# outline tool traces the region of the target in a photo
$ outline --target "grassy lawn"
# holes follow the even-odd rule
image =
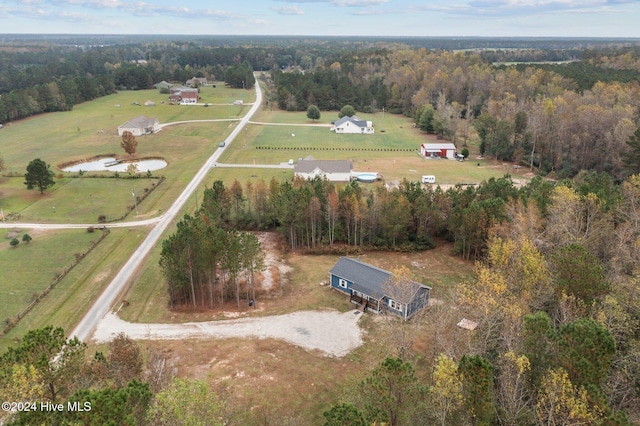
[[[21,220],[94,223],[99,215],[104,214],[108,217],[120,217],[124,212],[124,207],[132,203],[131,188],[137,194],[141,194],[153,181],[145,179],[136,180],[122,179],[57,179],[57,184],[41,196],[37,191],[27,191],[23,184],[23,178],[0,178],[0,204],[7,215],[12,213],[23,216]],[[158,133],[139,138],[137,157],[161,157],[169,163],[166,168],[153,172],[153,176],[163,176],[167,179],[141,204],[141,214],[153,215],[159,213],[167,208],[183,189],[203,163],[217,147],[218,139],[224,139],[233,128],[236,123],[217,122],[213,123],[192,123],[169,127]],[[48,152],[41,156],[45,161],[55,164],[118,151],[119,139],[117,135],[101,136],[110,140],[108,147],[93,146],[91,153],[85,152],[81,155],[69,155],[75,148],[69,147],[65,150],[43,146]],[[6,164],[16,164],[15,156],[19,157],[19,153],[2,149]],[[114,176],[112,172],[91,172],[91,175]],[[62,216],[63,209],[69,216]],[[12,129],[24,123],[12,125]],[[33,153],[29,158],[28,163],[33,157]]]
[[[148,233],[146,228],[114,230],[86,257],[6,336],[0,338],[0,353],[4,352],[13,339],[24,335],[28,330],[51,324],[62,327],[67,331],[71,330],[104,287],[116,274],[128,256]],[[7,241],[0,244],[0,269],[2,273],[0,284],[2,319],[14,314],[27,305],[33,292],[43,290],[50,283],[55,273],[71,262],[75,254],[86,250],[90,241],[99,238],[99,233],[90,234],[83,230],[26,230],[34,239],[27,245],[22,243],[15,249],[10,249]]]
[[[31,300],[32,295],[45,289],[53,279],[56,274],[62,270],[64,266],[72,264],[74,260],[74,253],[84,252],[89,246],[91,241],[97,239],[102,234],[98,233],[90,234],[83,230],[69,231],[52,231],[46,232],[35,230],[23,230],[16,235],[19,241],[26,232],[34,239],[28,244],[21,242],[16,248],[10,248],[9,239],[3,239],[0,245],[0,270],[2,270],[2,284],[0,288],[2,303],[0,307],[0,318],[4,319],[15,315],[25,307]]]
[[[125,154],[120,147],[120,139],[117,134],[117,127],[129,120],[140,115],[157,118],[162,123],[187,120],[199,120],[229,118],[241,118],[248,110],[248,106],[212,105],[207,108],[201,106],[185,106],[160,104],[167,97],[156,90],[144,91],[124,91],[75,106],[73,111],[44,114],[9,124],[3,128],[0,149],[7,167],[6,173],[12,172],[23,173],[29,161],[38,157],[55,167],[59,164],[68,161],[85,159],[95,155],[112,153]],[[255,92],[226,88],[218,84],[215,90],[211,85],[201,89],[205,102],[231,102],[235,99],[245,98],[248,103],[255,99]],[[156,137],[165,133],[174,134],[172,126],[157,134],[139,138],[138,156],[163,156],[163,146],[157,144]],[[208,137],[217,139],[216,134],[221,130],[208,123],[199,134]],[[144,103],[147,99],[156,102],[156,107],[134,106],[133,102]],[[145,145],[148,140],[154,146]],[[190,147],[191,143],[184,143]],[[227,122],[222,128],[228,126]]]
[[[21,221],[30,222],[53,223],[98,223],[98,215],[105,215],[109,221],[123,216],[127,211],[127,206],[133,206],[132,190],[137,196],[142,196],[147,191],[159,183],[159,179],[129,179],[69,178],[57,179],[56,185],[42,194],[37,191],[28,191],[23,183],[24,177],[0,178],[0,186],[2,194],[0,205],[7,216],[12,215]],[[146,206],[151,204],[143,201],[139,205],[139,212],[142,217],[149,212]]]
[[[386,181],[406,179],[418,182],[423,174],[435,174],[438,183],[446,184],[467,183],[479,183],[492,177],[502,177],[506,170],[496,166],[494,161],[482,159],[470,159],[464,162],[424,159],[419,154],[419,144],[426,142],[438,142],[434,136],[425,134],[413,126],[412,120],[400,115],[384,114],[358,114],[361,118],[373,121],[377,131],[372,135],[337,135],[325,127],[302,127],[296,124],[311,124],[311,120],[306,118],[306,113],[262,110],[258,112],[253,121],[275,123],[290,123],[290,126],[274,126],[258,124],[250,124],[222,156],[220,162],[227,163],[254,164],[278,164],[293,159],[305,158],[310,155],[317,159],[334,159],[351,160],[354,171],[379,172]],[[317,122],[327,124],[338,116],[334,113],[324,113],[322,118]],[[471,144],[470,149],[472,153],[477,152],[477,148]],[[266,147],[278,149],[257,149]]]

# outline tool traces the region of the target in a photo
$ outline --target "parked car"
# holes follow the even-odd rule
[[[289,165],[294,165],[294,160],[292,159],[291,158],[288,162]]]

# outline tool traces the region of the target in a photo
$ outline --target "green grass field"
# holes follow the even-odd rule
[[[58,183],[42,195],[35,191],[27,191],[20,178],[0,178],[0,206],[7,215],[19,215],[24,220],[94,223],[99,215],[104,214],[110,217],[120,217],[124,212],[123,207],[133,203],[131,188],[136,194],[140,194],[153,183],[147,179],[134,180],[124,179],[90,179],[90,175],[114,176],[112,172],[90,172],[81,179],[57,179]],[[170,127],[158,133],[139,138],[137,157],[161,157],[169,163],[166,168],[152,172],[153,176],[163,176],[167,179],[141,204],[141,214],[156,214],[166,209],[183,189],[203,163],[217,149],[218,141],[225,138],[234,127],[236,123],[222,122],[208,123],[190,123]],[[71,155],[79,142],[64,149],[43,145],[40,157],[50,164],[54,164],[116,152],[119,147],[119,136],[110,135],[108,144],[103,147],[96,145],[92,147],[93,151],[87,152],[84,146],[82,155]],[[2,154],[7,164],[16,164],[22,154],[2,149]],[[63,210],[70,215],[65,217],[61,214]],[[25,124],[21,122],[11,127]]]
[[[222,119],[229,118],[236,119],[242,117],[248,110],[247,106],[228,105],[194,106],[185,106],[160,104],[168,95],[160,94],[156,89],[142,91],[124,91],[75,106],[72,111],[43,114],[6,125],[2,130],[0,142],[0,152],[4,158],[7,169],[4,174],[12,172],[23,173],[29,161],[39,157],[54,167],[64,162],[83,159],[102,154],[115,153],[124,155],[117,132],[118,126],[140,115],[157,118],[162,123],[190,120]],[[215,89],[211,86],[202,87],[203,102],[231,103],[236,99],[243,99],[251,103],[255,98],[255,92],[238,89],[229,89],[219,83]],[[139,138],[138,156],[151,156],[157,147],[161,152],[165,147],[156,145],[153,137],[165,134],[174,134],[174,129],[180,127],[170,127],[157,134]],[[209,123],[197,133],[208,138],[214,137],[212,133],[220,131],[216,125]],[[131,105],[134,101],[143,104],[147,99],[156,102],[156,106],[151,107]],[[178,132],[175,137],[183,136],[186,132]],[[154,142],[153,146],[144,146],[148,142]],[[228,122],[221,127],[228,126]]]
[[[64,278],[57,285],[46,297],[5,336],[0,339],[0,353],[4,352],[14,339],[22,336],[30,329],[52,324],[70,331],[79,320],[105,286],[115,275],[131,253],[147,234],[148,228],[139,227],[134,229],[122,229],[112,230],[110,234]],[[97,231],[91,234],[83,230],[51,230],[47,231],[23,230],[31,235],[34,239],[28,244],[21,243],[16,249],[10,247],[7,239],[0,243],[0,269],[2,273],[0,281],[0,297],[3,302],[0,306],[2,320],[17,313],[28,304],[33,293],[43,291],[58,272],[71,263],[76,253],[85,252],[92,240],[96,240],[101,235]]]
[[[3,272],[3,284],[0,288],[0,298],[2,302],[0,306],[0,318],[4,319],[14,316],[30,302],[33,294],[44,290],[47,286],[62,269],[74,262],[74,254],[84,252],[89,246],[91,241],[97,240],[101,234],[97,233],[90,234],[83,230],[72,231],[56,231],[44,232],[33,230],[24,230],[16,236],[20,241],[22,236],[27,233],[34,239],[28,244],[22,242],[15,248],[10,247],[9,239],[3,238],[0,244],[0,268]],[[4,279],[13,276],[11,280]]]
[[[134,205],[132,192],[139,196],[150,190],[159,183],[159,179],[112,179],[88,178],[68,178],[58,179],[56,185],[42,194],[37,191],[26,191],[23,182],[23,178],[15,177],[11,178],[0,178],[0,184],[2,188],[2,198],[0,203],[6,216],[13,216],[23,222],[56,223],[98,223],[98,215],[104,215],[108,221],[114,220],[121,217],[127,213],[127,207]],[[150,212],[146,207],[152,203],[144,201],[139,203],[139,217],[143,217]],[[132,212],[129,216],[131,219],[136,212]]]

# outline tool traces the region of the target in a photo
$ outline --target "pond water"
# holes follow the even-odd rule
[[[101,171],[126,172],[130,164],[136,164],[138,172],[155,171],[163,168],[167,166],[167,162],[159,159],[151,159],[128,162],[121,162],[113,165],[115,158],[111,157],[107,157],[96,160],[77,164],[61,169],[65,172],[76,172],[83,171],[87,172],[96,171]]]

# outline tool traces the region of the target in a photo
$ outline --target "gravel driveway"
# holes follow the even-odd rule
[[[309,350],[318,350],[331,357],[343,357],[363,343],[362,332],[357,322],[362,315],[358,310],[342,313],[335,311],[300,311],[286,315],[236,319],[230,320],[173,324],[155,324],[131,323],[123,320],[113,313],[108,313],[98,325],[93,337],[98,343],[110,341],[115,333],[123,333],[135,340],[167,340],[229,338],[256,338],[260,339],[271,338],[282,340]]]

